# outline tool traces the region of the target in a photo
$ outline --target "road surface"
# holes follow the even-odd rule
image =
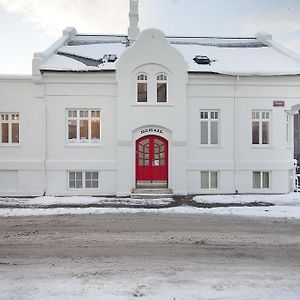
[[[300,299],[300,220],[293,220],[262,218],[246,218],[210,215],[147,214],[121,214],[0,218],[0,299],[164,299]]]

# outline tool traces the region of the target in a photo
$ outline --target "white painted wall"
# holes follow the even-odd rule
[[[292,190],[293,144],[286,145],[286,113],[290,111],[292,106],[300,103],[300,76],[241,77],[207,74],[188,73],[186,63],[179,52],[166,41],[163,34],[157,30],[148,30],[141,33],[139,40],[118,59],[116,72],[82,73],[47,73],[30,77],[0,77],[0,112],[20,112],[21,142],[16,146],[0,146],[0,195],[40,195],[44,193],[51,195],[129,195],[135,186],[135,141],[145,134],[141,130],[150,127],[160,128],[164,133],[155,133],[167,139],[169,143],[169,187],[177,194],[222,193],[273,193],[286,193]],[[67,145],[67,131],[66,112],[68,108],[81,109],[101,109],[101,145]],[[266,148],[252,147],[251,142],[251,110],[269,110],[271,114],[271,145]],[[200,112],[204,109],[220,110],[220,143],[216,147],[200,145]],[[100,171],[100,185],[98,190],[68,190],[67,171],[82,171]],[[155,103],[155,75],[161,71],[169,76],[169,103]],[[135,77],[140,70],[149,74],[149,103],[136,104],[136,86]],[[252,185],[252,171],[271,171],[271,187],[267,190],[253,190]],[[200,171],[219,171],[219,187],[215,190],[201,189]],[[273,100],[285,100],[285,107],[273,107]]]

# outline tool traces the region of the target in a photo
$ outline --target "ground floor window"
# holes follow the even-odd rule
[[[218,187],[218,172],[216,171],[201,171],[201,188],[204,189],[217,189]]]
[[[68,185],[69,189],[97,189],[99,186],[99,172],[91,171],[69,171],[68,174]]]
[[[253,188],[256,189],[266,189],[270,188],[270,172],[266,171],[254,171],[253,174]]]

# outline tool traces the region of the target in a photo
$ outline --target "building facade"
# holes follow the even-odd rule
[[[109,35],[79,35],[72,27],[65,30],[62,38],[44,52],[34,54],[32,76],[0,76],[0,196],[66,195],[110,195],[127,196],[142,188],[153,189],[162,188],[177,195],[197,194],[268,193],[288,193],[294,189],[294,115],[298,113],[300,101],[300,58],[274,42],[269,34],[260,34],[253,38],[209,38],[167,37],[159,30],[149,29],[139,33],[137,1],[131,0],[130,24],[127,36]]]

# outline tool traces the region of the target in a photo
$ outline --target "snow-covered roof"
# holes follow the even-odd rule
[[[300,74],[300,58],[286,49],[269,39],[262,39],[260,36],[252,38],[235,38],[213,37],[166,37],[170,44],[176,48],[183,56],[189,67],[188,72],[211,73],[247,76],[255,75],[259,76],[276,75],[296,75]],[[130,48],[130,42],[126,35],[86,35],[74,34],[68,39],[40,66],[41,72],[50,71],[83,72],[91,72],[109,70],[115,70],[116,66],[116,61],[129,46]],[[197,64],[194,59],[196,55],[209,57],[210,64]],[[109,55],[114,55],[114,59],[109,59]]]

